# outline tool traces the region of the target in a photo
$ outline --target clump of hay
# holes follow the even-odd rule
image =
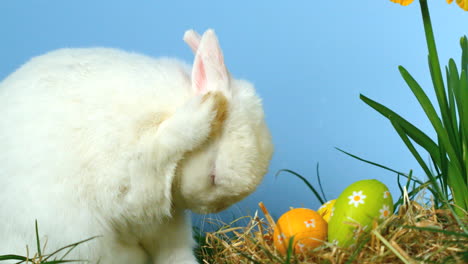
[[[274,221],[262,203],[259,204],[264,214],[262,219],[257,213],[253,216],[243,217],[239,220],[248,218],[248,224],[244,226],[237,226],[235,221],[230,224],[223,226],[214,232],[206,233],[199,249],[200,256],[204,263],[298,263],[415,263],[468,263],[468,234],[461,226],[467,224],[467,216],[462,220],[456,218],[450,211],[424,207],[413,201],[408,201],[405,205],[401,206],[396,214],[390,217],[381,224],[374,223],[373,230],[369,233],[363,233],[358,227],[356,244],[348,248],[341,248],[326,242],[318,248],[302,254],[283,256],[274,248],[273,237]]]

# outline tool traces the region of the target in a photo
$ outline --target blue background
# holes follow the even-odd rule
[[[422,176],[422,172],[386,119],[359,100],[359,94],[362,93],[392,108],[433,136],[432,130],[417,102],[398,73],[397,66],[404,65],[434,99],[427,64],[427,53],[418,2],[404,8],[387,0],[333,1],[148,1],[66,1],[60,0],[36,1],[2,0],[0,6],[0,79],[4,78],[31,57],[62,47],[110,46],[154,56],[173,56],[191,62],[193,58],[190,50],[182,40],[184,31],[193,28],[200,32],[213,27],[218,34],[228,67],[234,76],[252,81],[263,99],[267,120],[274,138],[275,154],[268,173],[258,191],[224,213],[210,216],[228,221],[237,216],[254,213],[258,208],[257,203],[262,200],[276,218],[290,207],[318,208],[320,204],[304,184],[290,174],[283,174],[275,179],[275,173],[281,168],[291,169],[309,178],[316,184],[316,164],[319,163],[323,186],[328,199],[336,198],[347,185],[361,179],[376,178],[387,184],[395,197],[399,195],[395,174],[353,159],[337,151],[337,147],[403,172],[415,169],[416,175]],[[429,3],[441,61],[444,66],[449,57],[460,58],[459,37],[468,33],[468,14],[454,4],[448,6],[445,0],[434,0]],[[200,217],[195,217],[193,222],[200,224]]]

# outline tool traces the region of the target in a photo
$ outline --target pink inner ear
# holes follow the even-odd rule
[[[194,84],[196,92],[200,94],[205,92],[206,88],[206,74],[204,65],[202,60],[198,58],[194,66],[193,72]]]

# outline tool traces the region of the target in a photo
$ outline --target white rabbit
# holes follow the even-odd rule
[[[271,137],[265,123],[261,102],[250,83],[232,78],[225,67],[222,53],[214,30],[207,30],[201,37],[193,31],[187,31],[184,38],[196,54],[192,68],[175,59],[157,59],[113,49],[98,48],[88,49],[62,49],[32,59],[0,83],[0,254],[26,254],[26,244],[31,252],[36,252],[34,222],[37,218],[42,245],[47,239],[46,254],[61,247],[96,235],[100,237],[79,246],[68,255],[66,259],[81,259],[96,263],[163,263],[197,263],[192,251],[194,244],[186,209],[201,213],[219,212],[253,192],[266,173],[273,151]]]

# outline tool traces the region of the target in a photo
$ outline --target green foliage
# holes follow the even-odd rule
[[[37,221],[35,221],[35,231],[36,237],[37,253],[31,257],[27,256],[11,255],[0,255],[0,261],[13,260],[19,260],[15,263],[27,263],[32,262],[30,263],[51,264],[81,262],[87,262],[84,260],[65,260],[66,256],[74,249],[81,244],[85,243],[97,237],[92,237],[63,247],[57,250],[50,254],[43,254],[43,248],[41,251],[41,242],[39,237],[39,233]],[[61,257],[57,255],[64,253]]]
[[[282,169],[277,172],[276,175],[277,176],[284,172],[286,172],[293,175],[303,181],[304,184],[310,189],[321,204],[324,204],[327,200],[322,187],[320,177],[319,170],[319,166],[318,163],[316,168],[317,172],[317,179],[321,193],[323,195],[320,195],[316,188],[307,180],[307,178],[296,172],[288,169]]]
[[[404,67],[400,66],[399,71],[421,106],[435,131],[437,135],[437,143],[419,129],[393,111],[363,95],[359,96],[363,101],[388,119],[396,131],[425,173],[428,178],[427,182],[423,183],[419,182],[420,186],[414,186],[414,190],[421,190],[423,186],[432,192],[436,206],[449,207],[460,216],[466,215],[468,208],[468,153],[468,41],[466,37],[461,38],[460,44],[462,49],[461,70],[458,70],[454,60],[450,59],[448,64],[445,68],[447,85],[444,84],[426,0],[420,0],[422,15],[429,54],[428,59],[430,71],[440,115],[422,88],[418,83]],[[431,162],[424,161],[414,144],[420,145],[431,157]]]

